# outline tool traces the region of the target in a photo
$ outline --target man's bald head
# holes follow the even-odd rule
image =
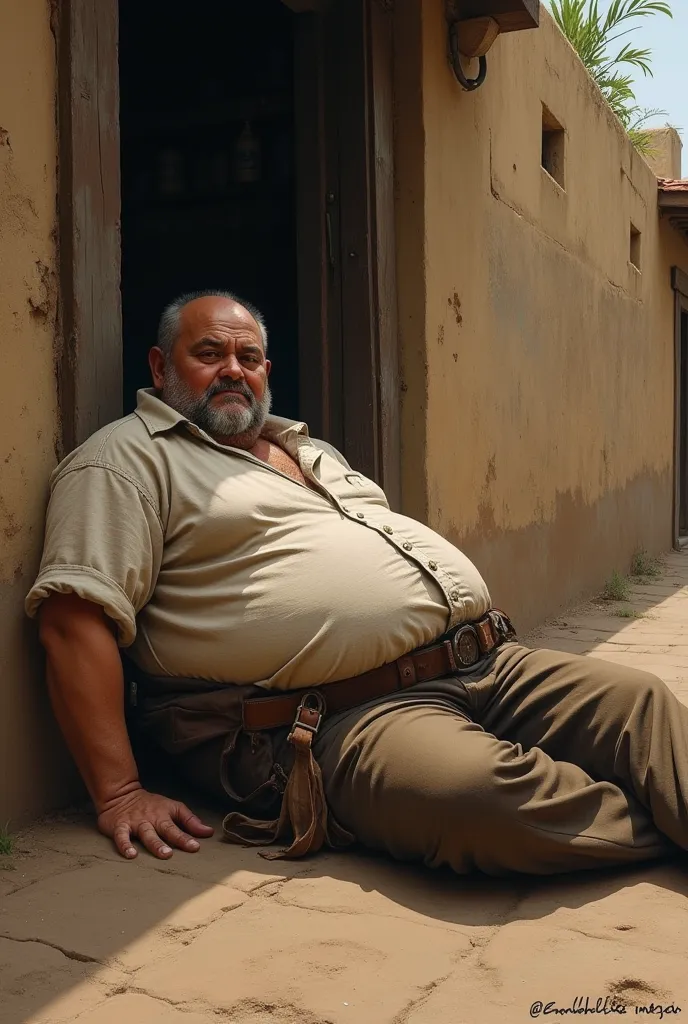
[[[209,298],[222,298],[246,310],[255,321],[258,327],[263,344],[264,354],[267,354],[268,335],[264,317],[258,308],[251,303],[244,300],[232,292],[224,290],[204,290],[184,294],[177,298],[164,309],[159,324],[157,339],[157,346],[168,358],[181,332],[182,312],[185,306],[200,299]]]
[[[211,291],[183,296],[166,308],[161,320],[157,345],[148,354],[154,385],[163,401],[222,443],[249,450],[256,443],[270,410],[271,397],[268,382],[270,363],[265,354],[267,337],[263,318],[259,311],[230,293]]]

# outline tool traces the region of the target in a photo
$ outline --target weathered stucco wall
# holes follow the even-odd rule
[[[680,135],[675,128],[668,126],[667,127],[648,130],[651,148],[646,157],[647,162],[657,177],[672,179],[680,179],[682,174],[682,144]]]
[[[404,140],[398,147],[399,218],[402,223],[421,197],[408,186],[420,178],[410,134],[423,154],[423,258],[410,261],[400,252],[400,318],[403,358],[404,505],[410,514],[425,514],[431,525],[467,551],[483,572],[495,599],[525,629],[583,594],[595,592],[613,569],[627,570],[635,549],[662,550],[671,546],[673,479],[673,303],[669,267],[673,261],[688,271],[688,250],[678,235],[658,222],[656,178],[636,153],[573,52],[544,10],[540,30],[500,37],[489,55],[488,81],[473,95],[460,90],[446,60],[446,28],[441,0],[422,0],[417,34],[398,32],[398,64],[405,70],[414,52],[422,63],[422,113],[402,120]],[[566,130],[565,191],[541,167],[542,104]],[[629,262],[631,222],[640,233],[640,272]],[[420,303],[424,313],[424,345],[415,329]]]
[[[3,658],[0,680],[0,823],[19,819],[60,802],[73,778],[48,709],[35,635],[23,612],[24,597],[36,571],[40,553],[48,478],[56,459],[57,411],[53,366],[56,331],[56,157],[54,45],[46,0],[4,0],[0,10],[0,349],[2,356],[0,371],[0,649]]]

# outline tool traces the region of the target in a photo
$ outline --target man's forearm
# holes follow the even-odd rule
[[[96,807],[99,812],[113,799],[139,788],[138,773],[127,731],[124,714],[124,682],[117,644],[102,613],[96,607],[80,615],[78,606],[75,615],[58,617],[49,613],[41,623],[41,638],[47,653],[47,678],[50,695],[56,717],[74,759]]]
[[[143,790],[141,786],[126,727],[124,711],[124,680],[119,653],[110,623],[99,606],[72,594],[55,595],[47,599],[40,612],[40,636],[48,658],[48,684],[55,715],[97,810],[99,829],[113,840],[118,851],[128,860],[137,856],[133,840],[138,839],[153,856],[165,859],[172,855],[173,847],[190,852],[199,850],[198,839],[212,836],[213,828],[204,824],[183,802]]]

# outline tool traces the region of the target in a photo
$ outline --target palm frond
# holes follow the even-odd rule
[[[599,0],[549,0],[555,22],[577,52],[591,76],[597,83],[612,109],[627,130],[637,148],[641,151],[650,141],[637,119],[647,115],[636,106],[632,76],[621,69],[627,67],[634,68],[647,76],[652,76],[652,52],[647,48],[638,48],[626,41],[615,54],[612,48],[614,43],[639,29],[638,20],[658,14],[673,17],[669,0],[610,0],[605,14],[601,13]],[[649,111],[647,117],[658,112]]]

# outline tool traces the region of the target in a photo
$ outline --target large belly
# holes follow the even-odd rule
[[[215,561],[213,565],[181,567],[161,571],[154,597],[142,614],[134,654],[145,669],[173,675],[197,676],[227,682],[264,684],[279,688],[298,688],[352,676],[389,661],[441,634],[448,624],[448,609],[438,584],[376,532],[340,517],[314,517],[294,531],[293,524],[275,524],[263,544]]]

